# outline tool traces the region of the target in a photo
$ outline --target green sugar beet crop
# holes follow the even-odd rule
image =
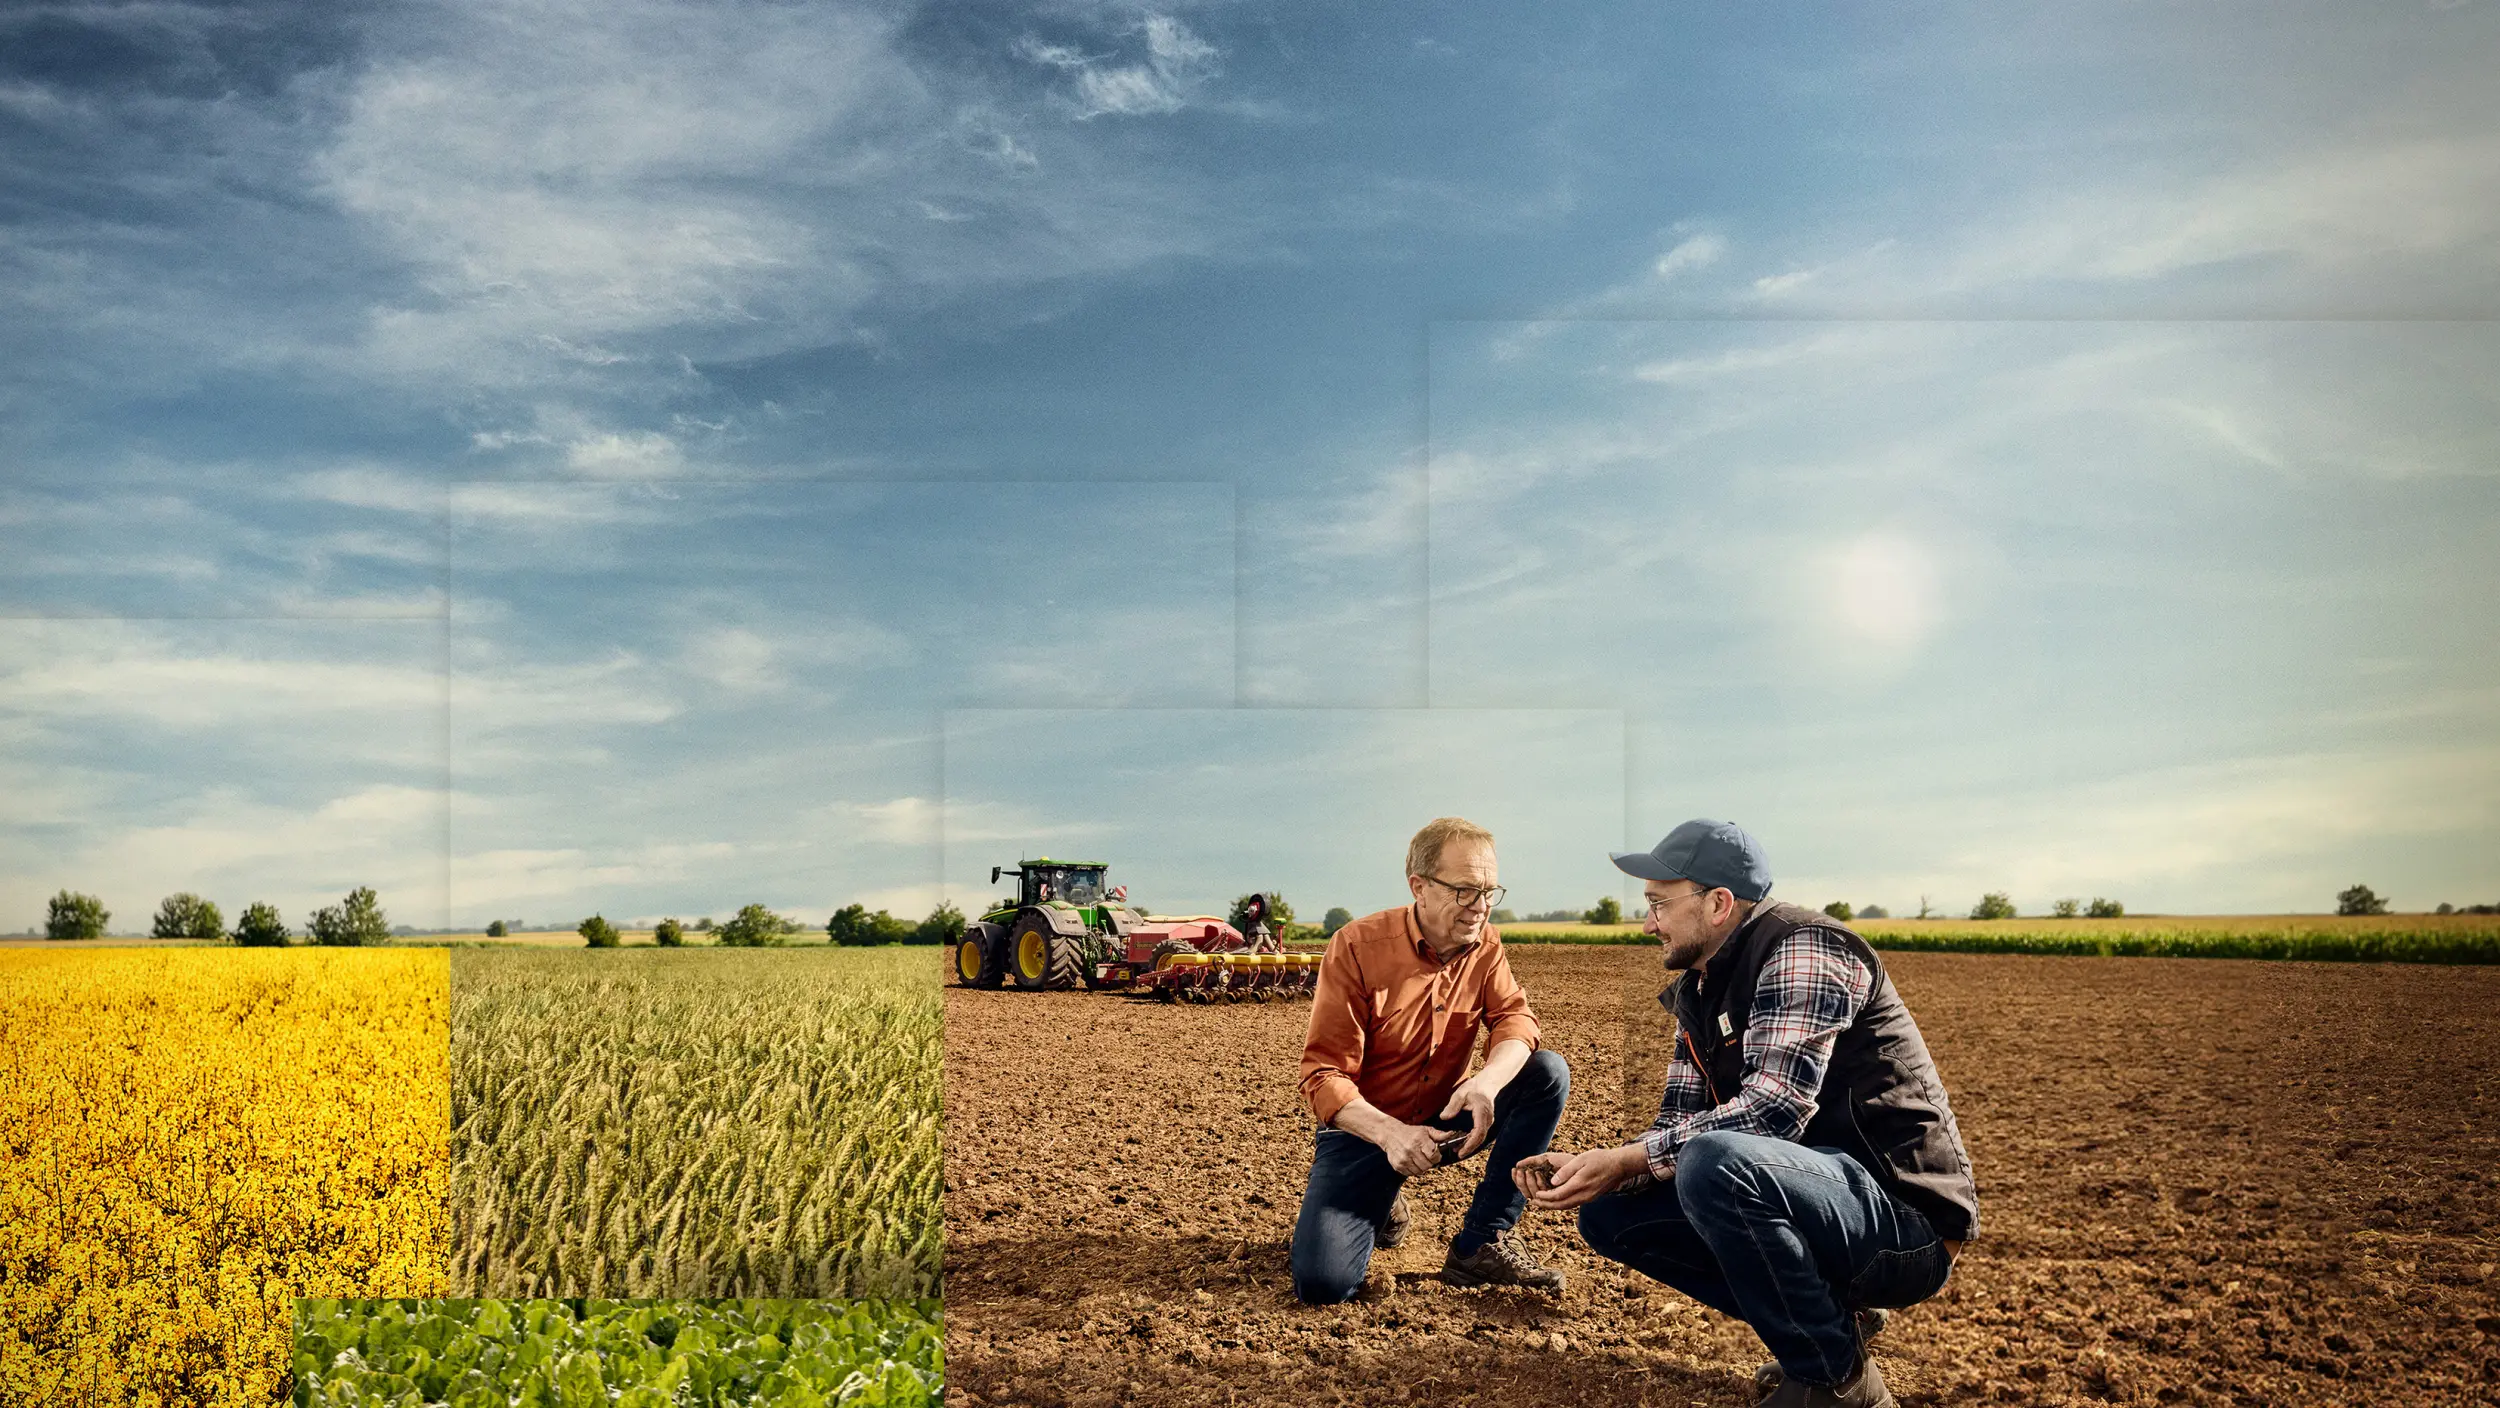
[[[305,1300],[297,1302],[293,1402],[300,1408],[821,1408],[935,1408],[943,1387],[942,1330],[936,1302],[738,1300]]]

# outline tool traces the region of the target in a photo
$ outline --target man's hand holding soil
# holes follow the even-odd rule
[[[1644,1177],[1649,1173],[1645,1150],[1638,1143],[1569,1154],[1548,1152],[1524,1159],[1514,1166],[1513,1180],[1533,1208],[1554,1212],[1568,1211]]]
[[[1406,1178],[1420,1177],[1443,1165],[1471,1157],[1492,1135],[1496,1097],[1527,1062],[1534,1051],[1524,1041],[1508,1040],[1496,1043],[1479,1072],[1454,1088],[1434,1124],[1409,1124],[1396,1119],[1359,1097],[1338,1111],[1332,1123],[1379,1147],[1397,1173]],[[1454,1130],[1443,1126],[1463,1117],[1467,1131],[1453,1151],[1450,1146]]]

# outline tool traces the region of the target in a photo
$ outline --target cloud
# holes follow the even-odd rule
[[[685,643],[685,666],[690,672],[723,689],[739,694],[773,693],[788,689],[790,681],[780,667],[777,644],[752,630],[734,627],[708,631]]]
[[[440,906],[444,794],[439,789],[379,782],[332,794],[311,805],[271,803],[231,788],[214,788],[164,804],[159,819],[107,830],[65,852],[39,854],[23,841],[11,841],[0,905],[20,912],[40,905],[45,886],[67,882],[105,897],[117,929],[142,928],[157,897],[187,889],[220,900],[230,922],[247,902],[270,901],[298,928],[315,905],[335,902],[355,884],[375,887],[395,922],[431,923]]]
[[[355,719],[389,733],[393,719],[402,730],[440,715],[446,682],[438,666],[417,663],[435,652],[424,625],[395,628],[384,636],[317,634],[266,627],[237,632],[178,633],[163,627],[125,622],[27,623],[9,632],[9,650],[0,659],[0,707],[65,728],[109,718],[189,732]]]
[[[621,889],[705,880],[736,860],[740,847],[728,841],[648,843],[602,853],[581,847],[538,849],[493,849],[455,854],[451,863],[453,913],[471,921],[519,906],[548,907],[561,901],[577,909],[586,904],[598,909],[597,895]]]
[[[655,431],[624,433],[609,432],[586,436],[566,446],[565,459],[568,468],[594,477],[609,478],[662,477],[683,469],[684,455],[676,440]]]
[[[2112,895],[2139,911],[2172,909],[2268,912],[2320,911],[2357,865],[2396,870],[2398,853],[2487,834],[2500,822],[2500,750],[2486,744],[2447,748],[2409,747],[2248,757],[2137,771],[2079,787],[1923,801],[1891,794],[1869,808],[1843,803],[1838,827],[1932,837],[1944,853],[1914,872],[1841,871],[1800,880],[1814,894],[1864,895],[1900,908],[1901,898],[1926,891],[1949,913],[1960,913],[1986,890],[2007,890],[2032,913],[2065,896]]]
[[[603,404],[629,423],[675,401],[709,395],[689,364],[873,339],[880,311],[1121,269],[1211,247],[1211,212],[1177,196],[1194,178],[1083,134],[1085,117],[1175,111],[1214,73],[1215,49],[1176,19],[1150,15],[1129,37],[1124,61],[1027,43],[1025,58],[1065,77],[1057,100],[1012,80],[993,55],[950,56],[908,37],[905,17],[883,6],[670,0],[504,0],[504,4],[411,6],[375,29],[375,55],[344,91],[337,124],[315,165],[327,197],[411,277],[368,309],[359,373],[473,403],[481,451],[537,454],[581,474],[647,476],[679,464],[683,449],[647,425],[593,425],[585,434],[547,433],[547,408],[589,417]]]
[[[1139,28],[1146,52],[1141,60],[1113,63],[1110,56],[1087,55],[1076,48],[1028,37],[1018,43],[1017,52],[1028,61],[1069,72],[1074,78],[1073,107],[1079,121],[1107,115],[1160,115],[1179,111],[1202,84],[1217,71],[1218,52],[1175,18],[1150,14]]]
[[[1717,262],[1725,253],[1728,247],[1725,239],[1717,234],[1705,232],[1688,236],[1659,257],[1651,270],[1660,279],[1671,278],[1686,271],[1706,267]]]
[[[340,505],[439,518],[446,509],[448,489],[441,478],[412,475],[377,466],[354,465],[297,474],[293,481],[293,492],[306,499]]]
[[[2191,287],[2206,307],[2223,291],[2223,307],[2418,307],[2450,315],[2500,291],[2500,136],[2470,135],[2352,138],[2241,157],[2233,166],[2197,179],[2126,174],[2045,180],[1992,209],[1969,211],[1945,225],[1874,242],[1849,253],[1754,277],[1733,301],[1846,311],[1900,307],[1993,307],[2006,297],[2055,290],[2098,310],[2122,312],[2144,306],[2138,298]],[[2166,315],[2178,310],[2175,298],[2155,305]]]

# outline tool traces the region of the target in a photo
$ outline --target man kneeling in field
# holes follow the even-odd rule
[[[1511,1176],[1517,1162],[1548,1149],[1569,1089],[1566,1062],[1539,1046],[1541,1031],[1488,918],[1502,897],[1491,834],[1463,819],[1444,817],[1427,824],[1411,841],[1406,867],[1414,904],[1354,919],[1333,935],[1322,961],[1301,1070],[1301,1091],[1321,1126],[1290,1255],[1295,1294],[1308,1305],[1352,1299],[1362,1284],[1374,1245],[1396,1247],[1408,1227],[1403,1181],[1472,1156],[1490,1140],[1492,1153],[1440,1275],[1455,1285],[1508,1284],[1560,1291],[1563,1273],[1544,1266],[1510,1235],[1526,1201]],[[1486,1032],[1484,1064],[1473,1077],[1465,1076],[1478,1026]]]
[[[1771,876],[1753,840],[1735,825],[1697,819],[1676,828],[1650,852],[1614,854],[1617,867],[1645,881],[1649,931],[1662,939],[1665,967],[1683,974],[1668,994],[1679,1032],[1658,1120],[1645,1137],[1620,1147],[1521,1160],[1516,1175],[1538,1208],[1576,1208],[1589,1247],[1750,1324],[1777,1358],[1755,1375],[1765,1408],[1889,1408],[1894,1402],[1864,1344],[1892,1309],[1923,1301],[1941,1289],[1962,1244],[1977,1231],[1976,1187],[1956,1122],[1922,1036],[1871,947],[1835,920],[1791,904],[1765,903]]]

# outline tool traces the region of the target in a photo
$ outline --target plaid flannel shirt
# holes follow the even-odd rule
[[[1730,1130],[1795,1141],[1816,1112],[1819,1092],[1837,1036],[1852,1023],[1871,991],[1873,973],[1833,931],[1809,927],[1796,930],[1767,959],[1758,977],[1742,1046],[1744,1071],[1740,1090],[1713,1106],[1706,1081],[1681,1039],[1671,1062],[1658,1118],[1642,1139],[1652,1181],[1671,1179],[1678,1151],[1694,1135],[1715,1130]]]

